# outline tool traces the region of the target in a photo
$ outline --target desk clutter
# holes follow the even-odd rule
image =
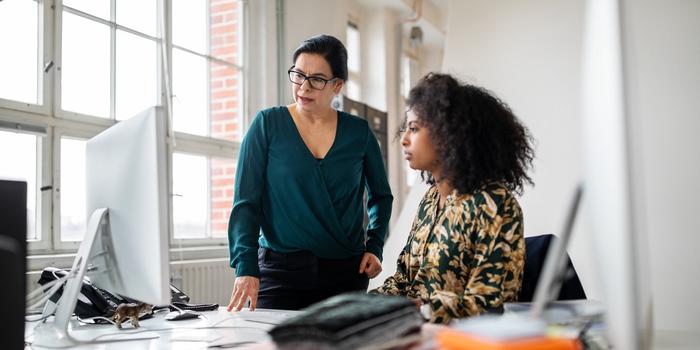
[[[302,349],[377,349],[397,347],[420,341],[420,330],[424,320],[414,303],[408,299],[400,297],[358,293],[350,293],[336,296],[310,306],[297,315],[284,321],[270,330],[269,334],[279,349],[283,350]]]
[[[151,306],[130,298],[119,295],[93,285],[88,277],[84,277],[80,292],[81,296],[77,301],[74,313],[84,323],[102,324],[113,323],[120,329],[122,322],[130,322],[134,328],[138,328],[138,320],[153,318],[153,313],[165,309],[170,311],[166,320],[175,321],[198,318],[201,312],[218,310],[219,305],[214,303],[204,303],[198,304],[188,303],[190,299],[185,293],[171,285],[171,301],[170,305]],[[43,269],[41,276],[38,283],[44,288],[68,276],[69,271],[53,267],[48,267]],[[63,287],[59,287],[47,300],[56,304],[63,294]]]

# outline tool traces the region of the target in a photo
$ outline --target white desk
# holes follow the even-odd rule
[[[105,343],[77,345],[70,349],[206,349],[212,346],[219,345],[223,348],[235,348],[248,347],[247,344],[255,348],[255,343],[269,343],[270,339],[266,332],[276,324],[296,313],[295,311],[268,310],[261,309],[251,312],[246,309],[239,312],[228,312],[222,306],[218,311],[203,312],[204,318],[176,321],[168,321],[163,318],[167,312],[158,312],[154,318],[140,321],[140,328],[134,329],[129,322],[124,324],[122,330],[117,329],[114,325],[81,325],[75,320],[71,321],[72,329],[70,334],[78,339],[87,340],[102,337],[99,339],[119,339],[135,332],[141,332],[132,336],[157,336],[157,338],[142,340],[133,340]],[[41,322],[27,322],[25,328],[26,340],[32,343],[34,329]],[[46,348],[33,345],[26,349],[44,349]],[[233,346],[225,347],[226,343]]]

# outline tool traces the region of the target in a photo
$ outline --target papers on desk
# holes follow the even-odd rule
[[[584,299],[582,300],[569,300],[553,301],[548,304],[541,317],[549,324],[570,324],[600,321],[604,313],[604,307],[602,303],[597,301]],[[525,316],[529,314],[531,309],[532,303],[527,303],[516,302],[512,303],[505,303],[504,308],[506,314],[515,314]]]

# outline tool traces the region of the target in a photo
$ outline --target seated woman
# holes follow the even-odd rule
[[[452,319],[478,315],[485,312],[501,310],[504,302],[515,301],[520,287],[524,268],[525,248],[522,211],[513,193],[521,194],[523,185],[533,183],[527,173],[534,155],[528,131],[506,105],[483,88],[461,83],[449,75],[431,73],[423,78],[411,91],[407,102],[408,108],[401,140],[404,155],[411,168],[420,170],[423,180],[432,185],[422,199],[406,244],[398,258],[396,274],[386,279],[382,286],[370,292],[394,295],[404,295],[430,306],[432,323],[449,323]]]

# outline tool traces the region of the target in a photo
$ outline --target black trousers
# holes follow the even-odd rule
[[[366,274],[358,274],[361,259],[363,255],[345,259],[326,259],[317,257],[310,252],[304,251],[283,254],[264,248],[258,248],[258,262],[260,270],[260,286],[257,304],[257,308],[298,310],[337,294],[354,291],[366,292],[369,280]]]

